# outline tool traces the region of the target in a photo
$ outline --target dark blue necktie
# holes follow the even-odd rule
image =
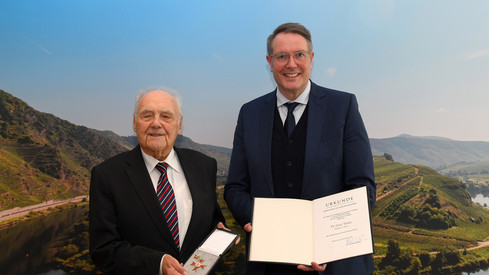
[[[166,221],[175,243],[178,249],[180,249],[179,240],[179,230],[178,217],[174,192],[169,182],[167,172],[168,163],[158,163],[155,168],[161,172],[161,176],[159,178],[157,188],[157,194],[160,204],[165,216]]]
[[[293,111],[298,104],[299,106],[299,103],[295,102],[290,102],[283,104],[286,105],[288,109],[288,111],[284,126],[287,133],[288,137],[290,137],[294,129],[295,125],[295,118],[293,114]]]

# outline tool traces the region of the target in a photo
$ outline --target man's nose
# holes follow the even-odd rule
[[[294,56],[290,56],[289,59],[286,64],[286,67],[297,67],[297,64],[295,60]]]
[[[159,118],[157,117],[155,117],[152,121],[150,125],[151,127],[158,128],[162,127],[162,124]]]

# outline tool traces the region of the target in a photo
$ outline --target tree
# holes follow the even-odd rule
[[[398,242],[393,240],[389,240],[388,243],[387,250],[386,259],[390,261],[397,259],[400,257],[401,251]]]
[[[394,161],[392,155],[385,153],[383,154],[385,155],[383,155],[385,159],[390,161]]]
[[[446,251],[442,251],[442,253],[446,262],[447,265],[456,265],[459,263],[460,263],[461,258],[459,252],[455,250],[444,250]]]
[[[68,244],[68,245],[61,247],[58,251],[57,255],[59,258],[66,259],[79,252],[80,250],[78,246],[73,244]]]
[[[443,257],[442,253],[437,253],[435,259],[431,262],[432,271],[440,273],[443,266]]]
[[[427,252],[423,252],[417,257],[419,258],[423,268],[425,268],[429,266],[430,264],[431,258],[429,253]]]
[[[436,193],[436,190],[432,189],[431,188],[429,197],[425,200],[425,204],[427,204],[434,208],[441,208],[441,204],[439,199]],[[431,191],[433,190],[434,192]]]
[[[416,275],[420,274],[420,272],[422,265],[420,259],[416,257],[413,257],[411,261],[410,260],[410,265],[409,269],[408,269],[402,274],[411,275]]]
[[[402,206],[401,210],[397,219],[399,220],[397,221],[408,223],[412,223],[413,221],[414,216],[415,218],[416,213],[415,209],[410,206],[403,205],[405,206]]]
[[[399,261],[401,255],[401,251],[399,245],[397,241],[389,240],[387,246],[387,251],[386,256],[382,259],[380,264],[381,268],[383,268],[390,265],[392,266],[396,266],[396,262]]]
[[[410,251],[403,250],[405,251],[401,251],[401,255],[400,256],[394,263],[396,267],[397,267],[399,271],[409,270],[412,268],[410,268],[414,259],[415,259],[419,261],[417,257],[413,257],[413,253]]]

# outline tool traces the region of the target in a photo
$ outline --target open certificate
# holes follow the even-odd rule
[[[296,199],[274,198],[255,198],[254,203],[249,260],[254,261],[284,263],[310,265],[312,261],[320,264],[361,255],[374,253],[370,211],[368,201],[367,187],[362,187],[328,196],[311,201]]]

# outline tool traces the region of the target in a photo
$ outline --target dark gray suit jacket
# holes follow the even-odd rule
[[[180,253],[174,243],[165,221],[149,175],[142,156],[140,147],[138,146],[132,150],[122,153],[94,167],[92,173],[90,188],[90,254],[96,266],[105,272],[117,274],[159,274],[161,257],[165,254],[170,254],[181,262],[186,261],[219,221],[225,222],[216,198],[216,177],[217,165],[215,159],[193,150],[175,148],[189,187],[193,202],[192,216]]]

